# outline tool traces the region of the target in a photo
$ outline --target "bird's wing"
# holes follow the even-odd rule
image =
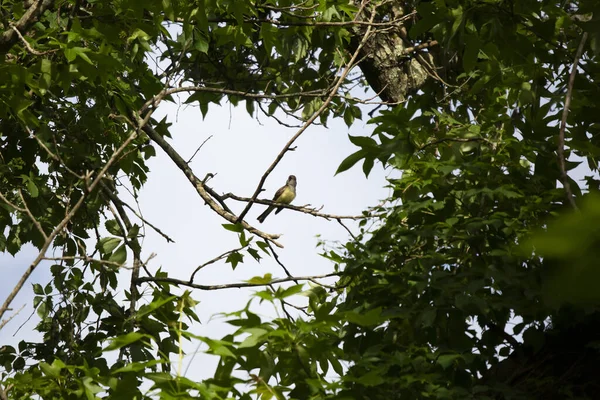
[[[281,196],[285,190],[287,186],[284,185],[284,186],[278,189],[273,198],[273,201],[277,201]]]

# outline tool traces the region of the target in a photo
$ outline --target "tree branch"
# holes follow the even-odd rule
[[[270,286],[268,285],[293,281],[313,281],[317,279],[322,279],[340,275],[337,273],[330,273],[330,274],[311,276],[290,277],[284,278],[274,279],[268,282],[262,283],[256,283],[244,282],[227,284],[207,285],[194,284],[183,280],[165,277],[142,277],[137,279],[136,283],[139,284],[145,282],[167,283],[175,285],[180,285],[206,291],[215,290],[234,288],[259,287]]]
[[[559,133],[558,155],[561,178],[569,203],[574,209],[578,209],[571,188],[567,172],[564,152],[565,140],[565,133],[568,115],[571,101],[575,78],[577,71],[577,65],[582,54],[588,36],[588,32],[584,32],[577,50],[570,73],[561,121]]]
[[[32,54],[38,56],[42,56],[48,54],[53,53],[58,51],[58,49],[53,49],[41,52],[34,49],[33,48],[30,44],[21,34],[17,28],[13,25],[11,25],[12,28],[15,32],[27,50]]]
[[[0,38],[0,55],[6,54],[19,39],[19,37],[16,31],[23,32],[27,32],[29,29],[38,19],[52,4],[54,0],[35,0],[32,4],[19,20],[19,21],[7,30],[3,32]]]
[[[127,208],[139,219],[145,224],[149,226],[151,228],[168,242],[174,243],[174,240],[171,238],[157,227],[151,223],[147,220],[131,206],[124,201],[117,197],[117,199],[123,206]]]
[[[244,247],[237,248],[226,252],[202,264],[195,269],[192,274],[189,280],[190,283],[193,283],[194,278],[196,274],[199,270],[220,260],[233,253],[238,252],[244,249],[247,246],[242,246]]]
[[[307,206],[297,206],[289,204],[283,204],[275,202],[271,200],[265,199],[255,199],[254,203],[266,205],[275,205],[284,208],[289,209],[318,217],[324,218],[328,220],[333,219],[339,220],[340,219],[359,220],[368,218],[368,216],[364,215],[353,216],[343,215],[328,214],[324,213],[319,213],[320,209],[312,208],[307,208]],[[234,200],[244,202],[248,202],[252,201],[252,198],[243,197],[235,195],[232,193],[228,193],[222,196],[223,201],[229,198]]]
[[[17,315],[22,311],[25,306],[24,304],[20,309],[15,312],[8,318],[0,322],[0,330],[6,325]]]
[[[220,206],[211,196],[203,182],[194,174],[192,170],[186,162],[176,150],[157,132],[151,126],[144,126],[143,130],[158,146],[162,148],[175,164],[185,175],[200,196],[211,209],[230,223],[236,224],[237,218],[231,211]],[[271,242],[282,249],[284,247],[276,241],[281,235],[272,235],[261,231],[253,227],[246,222],[242,222],[242,227],[251,233]],[[221,197],[214,193],[216,200]]]

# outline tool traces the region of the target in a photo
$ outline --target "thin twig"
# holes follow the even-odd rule
[[[349,228],[344,224],[340,218],[337,218],[338,223],[345,229],[355,242],[357,239],[356,237]]]
[[[207,138],[206,138],[196,150],[187,162],[187,164],[191,163],[191,162],[196,155],[199,151],[204,145],[205,143],[213,137],[213,135],[211,135]]]
[[[572,207],[577,210],[578,208],[571,189],[567,172],[564,152],[565,140],[565,133],[567,121],[572,95],[577,69],[577,65],[582,54],[588,36],[588,32],[584,32],[577,50],[570,74],[567,89],[560,127],[559,133],[558,156],[561,175],[563,185],[569,202]]]
[[[128,267],[121,263],[113,261],[97,259],[92,257],[86,256],[62,256],[60,257],[44,257],[43,260],[50,261],[82,261],[88,263],[97,263],[111,266],[119,268],[132,269],[132,267]]]
[[[413,52],[418,51],[438,45],[438,41],[436,40],[432,40],[421,44],[410,47],[405,48],[403,52],[405,54],[409,54]]]
[[[316,90],[304,92],[298,92],[283,94],[268,94],[254,93],[222,88],[199,86],[183,86],[173,88],[165,89],[155,96],[147,101],[140,109],[140,113],[144,112],[151,106],[156,107],[157,104],[165,97],[173,94],[185,92],[200,92],[217,93],[253,99],[260,99],[264,100],[269,99],[279,99],[305,97],[313,97],[318,98],[327,95],[326,90]]]
[[[274,284],[294,281],[301,281],[306,280],[311,281],[317,279],[322,279],[337,276],[339,276],[339,273],[330,273],[323,275],[291,277],[275,279],[268,282],[262,283],[256,283],[244,282],[227,284],[207,285],[194,284],[183,280],[165,277],[142,277],[137,279],[137,283],[149,282],[166,283],[185,286],[201,290],[216,290],[234,288],[259,287],[268,286]]]
[[[237,248],[226,252],[202,264],[195,269],[190,277],[189,282],[192,283],[196,274],[199,270],[220,260],[231,254],[238,252],[244,249],[247,246],[242,246],[244,247]]]
[[[11,202],[0,192],[0,198],[4,203],[18,211],[22,212],[26,211],[24,209],[18,206]]]
[[[134,213],[135,216],[143,222],[143,223],[147,225],[160,235],[168,242],[174,243],[174,240],[171,238],[157,227],[148,221],[131,206],[127,203],[120,199],[119,200],[123,206],[127,208]]]
[[[145,112],[148,108],[157,106],[159,102],[163,100],[166,96],[179,93],[189,93],[198,92],[217,93],[232,96],[236,96],[247,99],[262,100],[277,100],[291,98],[300,98],[304,97],[313,98],[321,98],[326,96],[330,92],[326,89],[312,90],[310,91],[279,94],[255,93],[215,87],[199,86],[183,86],[166,89],[150,99],[139,109],[141,113]],[[334,94],[333,98],[340,98],[362,104],[373,105],[386,105],[393,106],[405,102],[406,100],[395,102],[372,101],[368,99],[366,100],[351,96],[339,94]],[[293,114],[289,116],[295,117]]]
[[[29,128],[27,128],[28,132],[32,138],[33,137],[38,143],[47,153],[51,158],[58,162],[70,173],[81,180],[84,177],[76,173],[67,166],[66,165],[58,154],[53,153],[41,140],[38,136],[33,133]],[[57,147],[57,144],[55,140],[55,147]]]
[[[6,325],[17,315],[22,311],[25,306],[25,303],[22,307],[15,312],[8,318],[0,322],[0,331]]]
[[[24,45],[27,50],[32,54],[38,56],[42,56],[48,54],[53,53],[58,51],[58,49],[53,49],[41,52],[34,49],[33,48],[27,40],[23,37],[18,29],[12,24],[11,23],[11,27],[17,35]]]
[[[267,241],[267,244],[271,251],[275,260],[281,267],[284,271],[288,277],[292,277],[291,273],[289,271],[285,266],[279,259],[279,257],[275,250]],[[293,281],[297,284],[299,283],[297,280]]]
[[[113,212],[115,219],[119,225],[124,243],[133,252],[133,261],[132,276],[130,286],[130,328],[132,332],[135,327],[135,317],[136,305],[139,295],[135,281],[139,276],[139,270],[141,266],[146,267],[141,260],[141,246],[138,239],[134,236],[130,237],[128,233],[132,230],[133,226],[120,200],[113,189],[103,182],[101,182],[103,189],[103,194],[111,200],[117,210],[116,214]],[[150,276],[150,271],[146,271]],[[121,351],[121,355],[125,354]],[[113,211],[112,207],[109,208]]]

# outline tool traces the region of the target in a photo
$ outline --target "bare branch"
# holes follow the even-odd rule
[[[133,212],[135,216],[139,219],[145,224],[147,225],[160,235],[168,242],[174,243],[174,240],[164,233],[157,227],[151,223],[147,220],[132,207],[121,199],[118,199],[124,207],[128,208],[129,210]]]
[[[25,303],[20,309],[15,312],[8,318],[0,322],[0,330],[6,325],[17,315],[22,311],[25,306]]]
[[[41,52],[36,50],[31,47],[30,43],[24,38],[16,27],[12,24],[11,25],[12,29],[13,29],[28,51],[32,54],[38,56],[42,56],[48,54],[53,53],[58,51],[58,49],[53,49]]]
[[[352,238],[355,242],[357,239],[356,237],[349,228],[344,224],[340,218],[337,218],[338,223],[343,227]]]
[[[337,80],[328,97],[318,109],[313,114],[287,143],[277,156],[274,161],[265,172],[261,178],[252,198],[238,217],[238,221],[242,221],[245,216],[248,212],[262,190],[262,188],[268,176],[283,158],[286,152],[289,151],[293,144],[302,134],[322,113],[329,105],[333,98],[351,70],[362,48],[371,36],[372,26],[369,25],[362,39],[344,70]],[[373,12],[369,21],[372,22],[375,16]],[[355,19],[356,21],[360,12],[360,10]]]
[[[47,9],[53,4],[53,0],[35,0],[32,4],[19,20],[9,29],[3,32],[0,38],[0,55],[8,52],[19,39],[19,38],[15,30],[21,32],[27,32],[29,29],[38,19],[44,12]]]
[[[217,93],[242,97],[247,98],[260,100],[273,99],[279,99],[305,97],[313,97],[317,98],[327,95],[326,90],[316,90],[304,92],[298,92],[283,94],[275,94],[253,93],[222,88],[201,86],[182,86],[164,90],[146,102],[140,110],[140,114],[144,112],[151,106],[155,107],[165,97],[173,94],[185,92],[200,92]]]
[[[328,214],[319,212],[322,207],[318,209],[314,208],[309,208],[306,206],[297,206],[289,204],[283,204],[275,202],[271,200],[265,199],[255,199],[254,203],[266,205],[275,205],[284,208],[289,209],[318,217],[324,218],[328,220],[333,219],[340,220],[338,219],[359,220],[368,218],[368,215],[360,215],[354,216],[342,215]],[[229,198],[234,200],[244,202],[249,202],[253,200],[250,198],[238,196],[232,193],[228,193],[222,196],[223,201]]]
[[[432,40],[427,42],[417,45],[405,48],[404,50],[404,54],[408,54],[438,45],[438,41],[436,40]]]
[[[284,271],[288,277],[292,277],[291,273],[289,271],[285,266],[279,259],[278,255],[273,247],[268,243],[267,243],[272,253],[275,260],[281,267]],[[298,281],[297,280],[293,281],[297,284],[298,284]]]
[[[0,400],[8,400],[8,396],[6,392],[2,387],[0,384]],[[0,325],[0,329],[1,329],[3,325]]]
[[[62,256],[60,257],[44,257],[43,260],[50,261],[82,261],[88,263],[92,263],[92,262],[120,268],[128,269],[132,269],[132,267],[128,267],[120,263],[112,261],[106,260],[97,259],[92,257],[84,256]]]
[[[578,64],[583,52],[583,51],[588,35],[587,31],[583,34],[574,59],[569,78],[566,97],[561,120],[559,134],[558,155],[561,179],[569,202],[573,209],[578,209],[571,188],[567,172],[564,152],[565,140],[565,133],[567,121],[572,95]]]
[[[216,290],[234,288],[259,287],[270,286],[268,285],[293,281],[312,281],[318,279],[322,279],[337,276],[339,276],[339,273],[330,273],[330,274],[311,276],[303,276],[274,279],[268,282],[262,283],[256,283],[244,282],[227,284],[207,285],[194,284],[187,281],[165,277],[142,277],[137,279],[138,284],[145,282],[170,283],[169,284],[185,286],[201,290]]]
[[[151,126],[144,126],[144,132],[156,143],[162,148],[175,164],[185,175],[200,196],[212,210],[229,222],[234,224],[237,222],[237,218],[228,208],[220,206],[215,200],[222,202],[220,196],[212,191],[209,195],[208,187],[195,175],[190,167],[176,150],[157,132]],[[281,235],[274,235],[263,232],[253,227],[246,222],[242,222],[242,227],[251,233],[271,242],[280,248],[284,247],[276,241]]]
[[[196,155],[208,140],[209,140],[214,136],[212,135],[211,135],[203,141],[190,158],[187,162],[187,164],[191,163],[191,162]]]
[[[245,246],[231,250],[228,251],[212,259],[197,267],[193,272],[190,278],[189,282],[192,283],[196,274],[199,270],[220,260],[233,253],[234,253],[238,252],[242,250],[247,246]]]

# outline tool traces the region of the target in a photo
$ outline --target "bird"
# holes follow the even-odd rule
[[[277,190],[272,200],[277,203],[290,204],[294,200],[296,196],[296,192],[297,180],[294,175],[290,175],[287,180],[286,184]],[[262,224],[269,214],[277,207],[275,214],[278,214],[284,207],[278,207],[275,205],[270,205],[257,219]]]

